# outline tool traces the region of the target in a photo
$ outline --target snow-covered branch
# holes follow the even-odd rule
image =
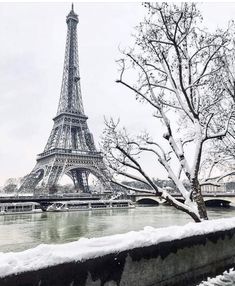
[[[107,160],[111,160],[114,171],[118,174],[134,180],[144,182],[152,188],[154,192],[172,202],[174,206],[188,213],[197,221],[207,219],[205,204],[201,192],[201,186],[213,182],[199,179],[202,164],[208,144],[216,139],[228,138],[228,134],[235,134],[231,129],[231,121],[234,116],[234,107],[231,103],[231,94],[235,94],[235,76],[231,76],[231,68],[226,72],[228,76],[224,76],[225,63],[229,49],[230,37],[228,31],[220,29],[214,33],[210,33],[201,27],[201,15],[195,3],[170,4],[162,3],[146,3],[145,5],[149,11],[148,16],[140,23],[135,36],[135,44],[133,48],[126,52],[120,62],[121,66],[120,77],[117,81],[135,94],[138,101],[148,103],[154,111],[154,117],[163,124],[165,131],[162,136],[166,141],[165,145],[160,144],[157,137],[153,140],[148,137],[144,138],[131,138],[117,130],[116,126],[110,128],[105,144]],[[170,179],[185,199],[184,203],[179,204],[166,191],[161,189],[145,171],[140,158],[147,154],[151,155],[155,162],[164,168]],[[187,190],[181,180],[186,177],[189,190]],[[115,156],[111,154],[111,149],[116,151]],[[173,166],[172,162],[176,162],[177,168]],[[118,163],[118,169],[114,166]]]

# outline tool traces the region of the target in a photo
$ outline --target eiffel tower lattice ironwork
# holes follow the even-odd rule
[[[103,161],[101,153],[97,151],[94,142],[93,137],[88,128],[87,121],[88,117],[84,113],[81,93],[80,82],[78,54],[77,33],[78,16],[75,14],[72,3],[72,8],[66,19],[67,25],[67,35],[63,75],[60,99],[56,116],[54,119],[54,125],[44,150],[41,154],[38,155],[36,165],[29,175],[25,179],[18,191],[33,191],[41,180],[41,186],[49,189],[55,186],[58,182],[62,175],[67,174],[73,181],[76,188],[84,192],[89,192],[88,179],[88,175],[91,173],[97,177],[101,182],[105,189],[112,189],[108,179],[108,173]]]

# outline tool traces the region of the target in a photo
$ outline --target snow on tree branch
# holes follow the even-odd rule
[[[117,82],[133,92],[139,102],[145,102],[150,105],[154,117],[161,122],[166,131],[161,135],[165,140],[166,144],[162,145],[157,137],[153,139],[149,136],[130,136],[125,129],[121,129],[113,121],[107,122],[103,140],[105,157],[111,168],[115,173],[115,178],[117,182],[118,174],[138,181],[139,177],[153,189],[156,194],[172,202],[174,206],[188,213],[197,221],[207,219],[205,204],[202,197],[199,177],[203,158],[205,154],[206,147],[209,143],[217,138],[226,137],[231,128],[231,122],[234,116],[234,107],[230,93],[235,92],[230,87],[235,77],[224,77],[225,62],[230,54],[231,37],[229,30],[218,30],[214,33],[210,33],[203,27],[202,18],[196,4],[192,3],[171,4],[165,3],[144,3],[148,14],[137,28],[135,36],[135,47],[123,52],[123,58],[119,61],[120,67],[120,77]],[[141,159],[145,154],[150,154],[157,164],[161,165],[186,201],[179,205],[166,190],[162,190],[144,170]],[[189,192],[182,183],[182,178],[186,179],[190,187]],[[176,161],[177,168],[171,164]],[[190,147],[194,151],[186,152]]]

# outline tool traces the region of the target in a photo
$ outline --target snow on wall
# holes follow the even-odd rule
[[[34,248],[19,252],[0,253],[0,277],[27,271],[40,269],[49,266],[56,265],[67,262],[76,261],[81,261],[97,257],[103,256],[107,254],[120,252],[126,250],[135,248],[148,246],[160,243],[197,235],[201,235],[218,231],[227,230],[235,228],[235,218],[231,218],[227,219],[223,219],[206,221],[199,223],[189,223],[183,226],[174,226],[163,228],[153,228],[148,226],[140,231],[132,231],[128,233],[90,239],[82,238],[77,241],[58,245],[52,245],[42,244]]]
[[[233,268],[228,271],[223,272],[223,275],[219,275],[213,278],[208,278],[207,281],[204,281],[197,285],[198,286],[234,286],[235,284],[235,270]]]

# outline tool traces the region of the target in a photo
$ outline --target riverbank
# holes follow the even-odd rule
[[[89,239],[83,238],[75,242],[59,245],[41,245],[36,248],[17,253],[0,253],[0,284],[6,286],[38,285],[40,280],[40,285],[72,285],[77,286],[94,285],[157,285],[161,286],[180,285],[190,285],[202,278],[212,274],[214,275],[234,265],[235,261],[235,218],[206,221],[198,224],[192,222],[182,226],[174,226],[156,229],[151,227],[146,227],[141,231]]]

